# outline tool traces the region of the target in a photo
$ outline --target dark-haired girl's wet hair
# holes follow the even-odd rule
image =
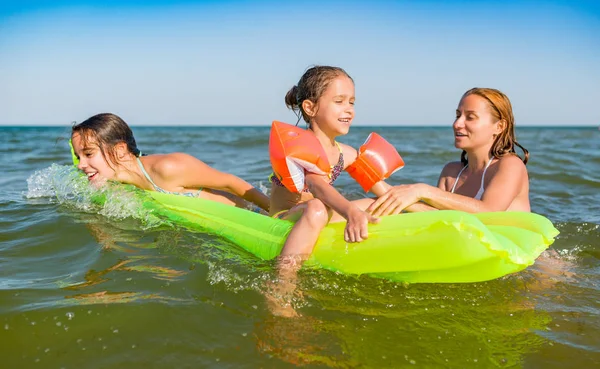
[[[105,159],[110,158],[107,163],[118,163],[115,146],[120,143],[125,143],[129,152],[136,156],[140,156],[140,151],[137,146],[132,130],[119,116],[111,113],[102,113],[93,116],[78,124],[75,124],[72,128],[71,137],[76,133],[79,134],[84,146],[91,142],[97,145],[102,154]]]
[[[318,100],[323,94],[331,82],[339,76],[345,76],[353,81],[346,71],[342,68],[330,66],[313,66],[306,70],[297,85],[293,86],[285,95],[285,103],[288,108],[294,111],[298,118],[297,125],[302,117],[306,123],[310,125],[310,116],[304,110],[302,106],[303,101],[308,100],[316,104]]]

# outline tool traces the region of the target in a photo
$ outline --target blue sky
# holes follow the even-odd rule
[[[597,1],[308,1],[284,3],[277,1],[108,1],[5,1],[0,4],[0,125],[68,125],[102,111],[117,113],[132,125],[268,125],[273,119],[293,121],[295,116],[284,107],[283,98],[309,65],[327,64],[344,67],[356,81],[356,125],[451,125],[461,93],[472,87],[495,87],[506,93],[513,103],[517,125],[600,125],[600,6]]]

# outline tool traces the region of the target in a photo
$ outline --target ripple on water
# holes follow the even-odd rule
[[[116,191],[107,207],[92,201],[97,194],[71,166],[54,164],[69,161],[68,150],[59,145],[43,146],[52,131],[12,137],[9,151],[33,152],[8,163],[4,183],[16,183],[15,188],[0,191],[1,265],[5,278],[0,278],[0,325],[4,340],[0,351],[5,367],[84,367],[121,367],[144,361],[167,367],[273,367],[297,365],[315,367],[393,367],[402,366],[478,368],[486,365],[496,367],[594,367],[600,354],[598,338],[600,254],[597,204],[600,200],[594,180],[599,172],[595,136],[560,130],[561,144],[569,154],[562,158],[555,146],[557,131],[518,130],[519,141],[533,151],[530,165],[532,207],[552,219],[561,233],[551,248],[556,251],[519,274],[485,283],[408,285],[362,276],[347,276],[319,269],[301,269],[296,290],[290,302],[303,317],[294,320],[271,315],[265,297],[268,285],[279,281],[271,263],[258,260],[222,239],[157,222],[140,210],[128,190]],[[224,131],[214,128],[204,130],[149,127],[135,130],[141,149],[162,152],[192,150],[194,155],[258,184],[267,177],[269,165],[265,150],[267,129],[228,130],[229,149],[216,138]],[[408,165],[390,180],[391,184],[421,181],[434,184],[444,162],[458,159],[460,153],[452,150],[451,129],[389,129],[383,135],[396,145]],[[369,127],[354,130],[341,140],[358,147],[373,129]],[[351,198],[365,195],[347,176],[339,180],[341,191]],[[581,140],[579,147],[569,140]],[[243,143],[237,152],[232,147]],[[68,153],[60,160],[62,150]]]

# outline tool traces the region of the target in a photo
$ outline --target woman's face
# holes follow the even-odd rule
[[[462,98],[456,111],[456,118],[453,124],[455,143],[455,147],[462,150],[469,151],[484,147],[491,148],[496,135],[500,133],[499,120],[493,116],[488,101],[482,97],[474,94],[470,94]]]

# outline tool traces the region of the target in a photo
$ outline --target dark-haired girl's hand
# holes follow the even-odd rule
[[[368,224],[370,223],[374,224],[379,222],[379,218],[372,215],[355,207],[349,211],[346,218],[347,222],[344,232],[344,238],[346,242],[360,242],[368,238]]]

